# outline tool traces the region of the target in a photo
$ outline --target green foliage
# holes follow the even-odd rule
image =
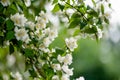
[[[10,43],[9,50],[9,51],[11,55],[14,51],[14,46],[11,44]]]
[[[70,0],[64,1],[66,0],[30,0],[29,4],[26,3],[27,0],[20,0],[14,1],[16,0],[10,0],[10,3],[6,1],[6,4],[2,4],[2,1],[0,1],[0,47],[6,47],[8,50],[9,54],[14,55],[19,55],[15,53],[22,53],[22,55],[25,60],[25,72],[29,72],[30,76],[27,76],[32,80],[36,78],[39,80],[52,80],[53,76],[56,75],[61,79],[61,77],[65,74],[69,74],[61,68],[59,69],[59,65],[61,67],[65,65],[69,68],[69,66],[72,62],[72,52],[73,52],[70,48],[76,48],[77,44],[76,39],[73,38],[76,36],[80,36],[80,34],[84,34],[85,33],[89,35],[94,34],[97,40],[99,36],[98,33],[101,33],[97,30],[100,29],[102,35],[102,27],[105,25],[103,23],[109,24],[109,20],[108,16],[105,15],[105,9],[104,4],[101,4],[100,9],[96,7],[96,6],[100,4],[95,1],[96,0],[91,0],[94,6],[94,7],[88,6],[90,5],[85,4],[84,0],[78,0],[78,2],[75,1],[77,0]],[[47,12],[45,7],[46,5],[47,4],[52,2],[52,4],[54,7],[50,14],[55,15],[57,15],[59,19],[62,26],[66,26],[66,22],[62,20],[66,18],[68,19],[67,26],[66,30],[61,32],[64,36],[59,37],[57,42],[54,42],[55,46],[50,45],[58,35],[55,30],[53,26],[54,26],[54,22],[53,24],[52,21],[47,19],[48,18],[46,14]],[[7,70],[8,66],[10,71],[14,69],[17,70],[16,66],[12,67],[14,65],[9,65],[2,71],[6,71]],[[15,79],[15,74],[14,76],[8,71],[7,72],[10,79]],[[75,36],[71,38],[71,42],[65,38],[68,36],[72,36],[70,35]],[[73,29],[73,34],[69,35],[69,29]],[[62,62],[58,60],[58,56],[65,60],[62,61]],[[69,10],[73,10],[73,12],[69,14]],[[0,72],[0,78],[4,73]],[[19,67],[19,64],[16,63],[13,63]],[[112,5],[108,4],[109,8]],[[25,73],[21,71],[20,73]],[[71,70],[72,73],[72,69],[71,69],[67,70]],[[8,63],[6,62],[4,65]],[[56,65],[53,64],[57,64],[57,68]],[[26,80],[29,79],[28,77]],[[18,35],[15,34],[18,33]],[[68,60],[66,58],[67,56]],[[69,59],[70,56],[70,61]],[[71,76],[70,74],[69,77]]]
[[[7,35],[6,33],[6,38],[7,40],[11,40],[15,38],[14,33],[14,31],[8,31]]]
[[[11,20],[7,20],[6,22],[7,30],[11,30],[14,29],[14,24]]]
[[[54,13],[60,10],[59,6],[60,5],[56,4],[53,9],[52,12],[54,12]]]

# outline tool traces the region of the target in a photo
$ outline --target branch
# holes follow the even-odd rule
[[[79,12],[82,17],[83,15],[83,17],[87,22],[87,19],[81,11],[80,13],[80,10],[67,2],[64,2]]]

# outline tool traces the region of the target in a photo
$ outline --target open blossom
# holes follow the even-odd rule
[[[56,29],[52,29],[54,30],[50,30],[49,35],[48,37],[53,41],[58,35],[58,33]]]
[[[63,56],[59,55],[58,54],[57,59],[60,63],[64,63],[66,65],[70,65],[72,62],[72,55],[70,54],[65,54],[67,55],[62,57]]]
[[[69,77],[69,75],[65,74],[63,74],[61,78],[61,80],[70,80]]]
[[[15,30],[15,36],[17,40],[20,40],[26,43],[28,43],[30,41],[29,37],[27,33],[28,31],[23,28],[19,29],[16,27],[15,28],[14,32]]]
[[[16,80],[23,80],[22,77],[22,75],[18,72],[14,73],[16,74],[11,73],[11,76]]]
[[[57,58],[57,60],[61,63],[64,61],[65,57],[63,57],[60,55],[58,55]]]
[[[32,21],[28,21],[26,24],[26,26],[27,26],[32,30],[34,30],[35,25]]]
[[[52,64],[53,69],[58,70],[58,71],[62,69],[61,68],[60,64]]]
[[[39,14],[41,18],[46,22],[44,23],[48,23],[48,17],[46,13],[43,12],[45,11],[41,11]]]
[[[23,27],[25,24],[27,20],[24,16],[23,14],[16,13],[16,14],[11,16],[11,20],[13,21],[16,26]]]
[[[60,76],[54,75],[52,78],[52,80],[60,80],[59,77]]]
[[[69,64],[69,66],[72,62],[72,55],[70,54],[66,54],[66,55],[63,61],[65,65],[66,63],[66,65]]]
[[[73,68],[71,69],[68,68],[68,65],[63,65],[62,68],[65,73],[70,76],[74,75],[73,74]]]
[[[85,80],[84,77],[80,77],[75,80]]]
[[[65,42],[67,46],[70,50],[70,51],[74,51],[75,47],[76,49],[77,47],[78,46],[76,41],[78,41],[72,37],[70,38],[65,39]]]
[[[103,33],[101,29],[97,27],[97,31],[98,39],[102,38],[102,33]]]
[[[0,2],[1,2],[3,6],[7,6],[10,5],[10,0],[1,0]]]
[[[39,30],[46,28],[46,23],[45,22],[41,20],[41,22],[37,22],[36,25],[36,29],[40,29]]]
[[[26,6],[29,7],[31,4],[31,0],[24,0]]]
[[[45,47],[48,47],[51,43],[52,42],[49,37],[45,37],[47,38],[44,38],[43,43]]]
[[[12,55],[8,55],[7,58],[7,65],[11,67],[12,66],[15,64],[16,58]]]

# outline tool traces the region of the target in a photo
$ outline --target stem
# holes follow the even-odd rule
[[[80,13],[80,10],[67,2],[64,2],[79,12],[82,17],[83,15],[83,17],[87,22],[87,19],[81,11]]]

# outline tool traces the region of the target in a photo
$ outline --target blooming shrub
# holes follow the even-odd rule
[[[79,1],[73,0],[36,0],[38,1],[30,0],[16,0],[18,1],[12,0],[1,0],[0,3],[0,46],[3,47],[9,47],[9,53],[11,54],[15,52],[17,53],[21,53],[25,58],[25,65],[26,69],[25,71],[29,73],[28,77],[26,78],[33,77],[30,79],[39,80],[70,80],[70,78],[73,74],[73,70],[75,69],[70,67],[70,66],[72,62],[72,53],[77,46],[77,40],[76,36],[81,36],[81,34],[85,34],[88,36],[92,35],[96,37],[97,40],[101,38],[102,38],[102,33],[103,33],[102,29],[104,25],[104,24],[109,23],[108,16],[105,15],[105,12],[103,3],[107,3],[108,6],[111,7],[110,6],[109,2],[105,1],[100,1],[96,2],[92,0],[93,6],[87,5],[84,0],[77,0]],[[56,48],[51,48],[50,45],[55,39],[58,35],[58,27],[54,27],[54,23],[52,22],[48,16],[48,14],[45,7],[48,3],[55,7],[51,11],[52,16],[53,15],[57,15],[61,24],[66,25],[68,29],[71,28],[73,29],[73,33],[69,38],[65,38],[64,43],[65,41],[65,46],[64,48],[60,48],[54,47]],[[25,75],[20,73],[19,70],[15,72],[12,72],[12,70],[6,74],[1,73],[0,75],[3,74],[2,79],[7,80],[11,79],[20,80],[24,80],[25,76]],[[36,8],[37,3],[39,3],[39,5],[43,5],[41,7],[43,8],[39,9],[37,5],[38,8]],[[11,64],[15,63],[15,59],[12,56],[10,59],[14,60]],[[81,77],[76,79],[77,80],[85,80],[83,79],[85,78]],[[73,12],[69,14],[69,10],[73,10]],[[101,7],[96,7],[99,5]],[[68,20],[63,20],[65,18]]]

